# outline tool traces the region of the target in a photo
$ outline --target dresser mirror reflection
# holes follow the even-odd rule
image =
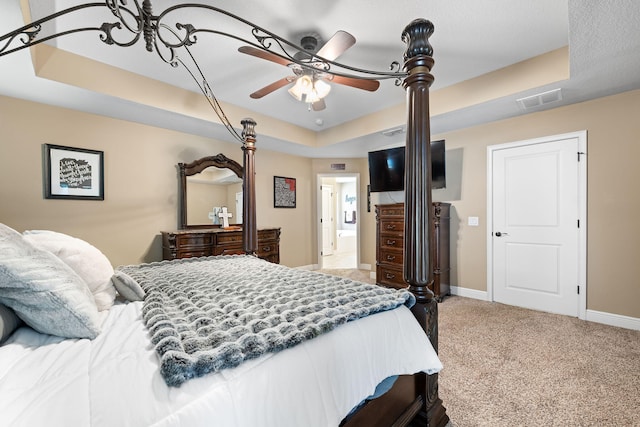
[[[179,229],[214,227],[222,227],[224,220],[222,215],[227,217],[229,225],[242,224],[242,183],[243,169],[241,165],[221,154],[214,156],[208,156],[189,163],[178,163],[180,188],[179,207]]]

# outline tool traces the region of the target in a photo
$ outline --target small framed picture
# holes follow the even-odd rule
[[[44,176],[45,184],[45,199],[104,200],[104,153],[100,151],[70,147],[48,144],[44,144],[45,171]]]
[[[274,176],[274,208],[296,208],[296,179],[278,176]]]

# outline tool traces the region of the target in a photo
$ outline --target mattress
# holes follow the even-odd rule
[[[403,306],[343,324],[330,332],[280,352],[267,354],[236,367],[191,380],[178,387],[168,387],[159,372],[159,361],[141,319],[142,302],[117,304],[110,309],[101,334],[95,339],[66,339],[38,333],[27,327],[20,328],[0,348],[0,426],[80,426],[84,427],[203,426],[336,426],[360,401],[374,392],[376,385],[389,376],[422,372],[431,374],[443,368],[427,338],[409,310]]]

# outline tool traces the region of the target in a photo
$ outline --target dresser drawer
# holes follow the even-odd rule
[[[279,249],[277,242],[267,242],[259,240],[258,245],[257,251],[257,255],[262,258],[278,253]]]
[[[238,255],[243,254],[245,253],[242,247],[240,246],[235,246],[232,245],[228,246],[219,246],[214,249],[214,255]]]
[[[273,240],[274,242],[278,242],[279,241],[280,229],[278,228],[279,229],[274,229],[258,230],[258,241],[262,241]]]
[[[402,218],[404,217],[404,204],[394,204],[390,205],[379,205],[377,206],[380,217],[398,216]]]
[[[401,266],[403,265],[403,251],[399,250],[381,249],[379,253],[379,257],[378,262],[381,263],[396,265]]]
[[[217,236],[217,241],[218,245],[231,245],[242,246],[242,241],[243,237],[241,232],[220,232]]]
[[[381,235],[403,235],[404,231],[404,222],[402,218],[398,219],[381,219],[379,222],[379,231]]]
[[[380,240],[379,244],[380,250],[392,249],[396,249],[403,250],[403,236],[396,236],[380,235]]]
[[[204,249],[206,250],[181,250],[177,252],[176,257],[177,258],[183,258],[196,257],[209,256],[213,255],[209,249]]]
[[[193,233],[189,234],[180,234],[176,235],[176,245],[183,247],[204,247],[211,246],[213,239],[212,234],[198,233]]]
[[[378,264],[376,274],[376,282],[383,285],[392,287],[397,288],[406,288],[408,285],[404,282],[403,277],[403,271],[402,267],[398,268],[391,267],[387,266],[379,265]]]

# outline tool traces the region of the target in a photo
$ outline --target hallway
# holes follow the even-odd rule
[[[357,268],[356,249],[356,234],[355,230],[337,230],[337,241],[332,255],[322,256],[322,269],[342,269]]]

